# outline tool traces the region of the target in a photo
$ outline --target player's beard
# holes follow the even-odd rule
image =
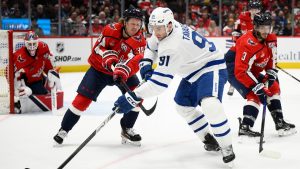
[[[28,51],[30,55],[31,56],[35,56],[36,52],[36,50],[30,50]]]

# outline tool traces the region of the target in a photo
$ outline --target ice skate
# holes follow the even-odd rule
[[[141,136],[133,131],[135,130],[131,128],[123,128],[121,134],[122,140],[122,144],[128,144],[136,146],[141,146],[140,140],[141,142]]]
[[[58,146],[62,144],[65,137],[67,137],[67,133],[68,134],[65,130],[61,129],[59,131],[53,138],[55,142],[55,145],[53,146]]]
[[[238,134],[239,138],[239,143],[248,142],[252,140],[256,141],[254,142],[259,142],[259,141],[261,134],[261,133],[254,131],[253,131],[249,125],[244,124],[243,125],[241,121],[242,121],[240,117],[239,120],[239,130]]]
[[[279,136],[283,136],[292,135],[298,132],[296,130],[295,128],[295,125],[290,123],[285,122],[283,119],[278,119],[275,125],[275,127],[277,131]]]
[[[231,84],[227,93],[227,95],[232,96],[234,92],[235,89]]]
[[[234,166],[233,160],[235,159],[235,154],[234,154],[232,145],[229,145],[229,146],[222,148],[221,147],[221,151],[223,158],[223,162],[227,164],[229,166],[227,167],[233,168]]]
[[[219,151],[220,149],[220,147],[218,143],[214,137],[209,133],[207,133],[205,137],[205,140],[202,142],[206,145],[204,145],[204,149],[207,151]]]

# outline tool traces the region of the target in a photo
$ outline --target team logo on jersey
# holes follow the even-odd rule
[[[122,51],[125,51],[123,52],[127,51],[127,45],[123,43],[121,43],[121,47]]]
[[[57,42],[56,45],[56,50],[58,53],[62,53],[64,50],[64,43],[62,42]]]
[[[109,27],[114,30],[117,30],[115,26],[115,24],[109,24]]]
[[[19,63],[20,61],[20,63],[25,62],[25,58],[24,60],[20,54],[17,59]]]
[[[255,63],[256,66],[262,68],[264,68],[267,64],[269,60],[269,58],[265,58],[262,62],[258,63]]]
[[[247,41],[249,45],[254,46],[256,45],[255,41],[254,43],[253,40],[249,39],[247,40],[249,41]]]
[[[140,35],[136,36],[133,36],[133,39],[139,42],[142,40],[142,36]]]

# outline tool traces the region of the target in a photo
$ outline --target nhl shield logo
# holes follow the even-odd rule
[[[62,42],[57,42],[56,45],[56,50],[58,53],[62,53],[64,50],[64,43]]]

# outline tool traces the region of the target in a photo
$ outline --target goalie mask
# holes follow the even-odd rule
[[[172,30],[168,30],[168,27],[169,23],[173,23],[174,21],[174,16],[172,11],[168,8],[159,7],[155,9],[154,9],[149,18],[149,23],[148,28],[150,33],[152,34],[154,30],[155,27],[164,27],[166,31],[166,32],[168,36],[171,31]]]
[[[27,50],[31,56],[35,56],[37,48],[38,48],[38,36],[32,31],[28,31],[30,32],[26,33],[24,40],[25,46]]]

